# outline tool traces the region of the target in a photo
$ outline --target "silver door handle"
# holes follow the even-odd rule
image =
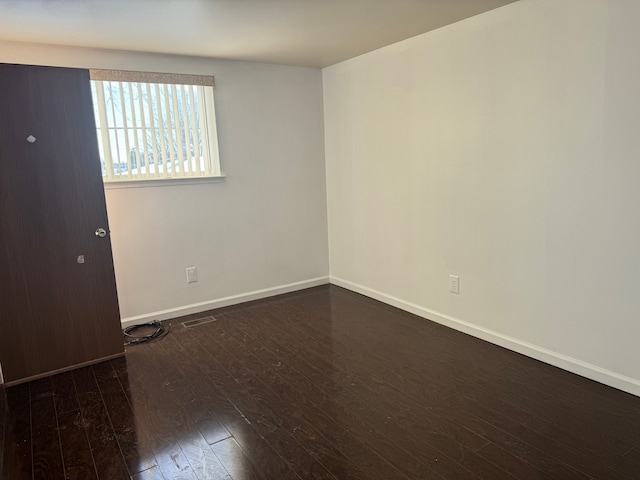
[[[106,230],[103,228],[98,228],[95,232],[95,234],[97,237],[104,238],[107,234]]]

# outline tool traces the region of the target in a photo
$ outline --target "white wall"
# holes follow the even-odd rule
[[[221,164],[225,182],[144,188],[106,189],[107,200],[121,313],[124,321],[147,318],[163,318],[277,292],[327,282],[328,266],[321,71],[317,69],[160,55],[127,53],[6,43],[0,43],[1,62],[151,71],[214,74],[216,82],[216,106]],[[187,284],[184,269],[189,266],[198,266],[199,283]]]
[[[640,55],[640,3],[635,0],[523,0],[507,6],[333,66],[323,70],[330,260],[332,281],[497,343],[640,395]],[[460,296],[448,293],[448,274],[460,275]]]

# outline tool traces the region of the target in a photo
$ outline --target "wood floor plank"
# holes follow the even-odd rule
[[[33,479],[53,479],[64,478],[65,474],[62,456],[62,449],[58,429],[53,390],[50,376],[31,382],[30,393],[32,428],[31,434],[32,438],[33,474]]]
[[[33,480],[43,479],[42,480],[48,479],[52,480],[64,478],[65,476],[62,458],[62,451],[57,427],[54,423],[53,425],[35,425],[32,434],[33,464]]]
[[[448,428],[442,428],[430,421],[426,426],[424,416],[412,415],[406,407],[402,413],[394,414],[404,399],[399,396],[388,402],[383,401],[380,391],[384,383],[376,383],[376,391],[370,390],[365,392],[365,396],[353,399],[356,405],[368,403],[368,398],[376,398],[375,404],[379,411],[370,412],[375,418],[376,414],[387,418],[385,425],[390,421],[392,423],[407,422],[410,417],[411,424],[403,430],[396,430],[399,443],[407,444],[407,439],[420,438],[424,443],[428,438],[432,440],[431,446],[437,446],[436,450],[440,451],[439,467],[443,465],[442,456],[446,456],[440,447],[446,444],[456,457],[463,459],[465,464],[469,465],[469,470],[475,473],[486,471],[485,475],[496,475],[495,466],[474,455],[473,451],[486,444],[487,440],[462,429],[452,432],[455,427],[451,422],[447,423]],[[429,446],[414,444],[413,448],[407,445],[410,451],[423,452]],[[232,327],[247,325],[246,323],[234,318]],[[471,451],[467,451],[463,445],[459,443],[460,439],[471,446]],[[342,382],[346,391],[350,390],[350,383],[348,379]],[[271,349],[267,348],[259,350],[262,354],[268,356]],[[390,427],[386,426],[386,436],[390,435]],[[437,423],[441,425],[445,422],[442,418]],[[268,364],[268,358],[261,359]],[[333,374],[334,378],[337,372],[334,368]],[[292,338],[289,342],[290,344],[296,340]],[[421,411],[419,405],[415,412]],[[287,376],[291,377],[293,375],[290,371]],[[315,394],[315,397],[321,397],[321,394]],[[283,344],[282,349],[287,348]],[[313,360],[314,364],[316,360],[314,356]]]
[[[161,471],[160,467],[155,466],[151,468],[137,473],[131,476],[131,480],[166,480]]]
[[[329,355],[336,367],[349,368],[352,376],[357,379],[363,374],[381,376],[384,371],[388,380],[395,377],[398,387],[404,391],[415,390],[414,394],[429,401],[442,401],[450,396],[461,392],[461,388],[468,389],[480,380],[474,377],[466,382],[462,379],[457,370],[453,371],[447,363],[446,357],[432,359],[425,353],[414,354],[411,358],[405,350],[408,346],[401,350],[383,345],[372,347],[372,341],[367,339],[368,335],[372,335],[369,328],[360,331],[352,326],[338,327],[334,324],[334,330],[342,332],[332,337],[318,327],[316,322],[308,323],[301,317],[296,317],[296,321],[278,325],[275,320],[276,312],[264,315],[264,320],[280,330],[278,335],[286,343],[292,338],[293,332],[303,346],[299,354],[304,355],[310,350],[320,356]],[[446,380],[442,372],[450,373],[450,379]],[[403,372],[396,376],[394,372]]]
[[[627,452],[626,452],[623,458],[627,459],[635,463],[640,463],[640,448],[636,447],[634,447]]]
[[[127,347],[126,357],[0,390],[0,480],[31,480],[35,478],[201,480],[276,479],[281,480],[453,480],[636,480],[640,471],[640,399],[541,363],[337,287],[323,286],[175,319],[168,337],[149,344]],[[186,329],[179,322],[212,315],[217,321]]]
[[[26,480],[32,478],[33,467],[30,402],[30,387],[28,383],[6,389],[6,418],[4,440],[4,457],[1,479],[6,480]]]
[[[505,452],[504,456],[511,455],[525,462],[549,477],[571,480],[588,480],[590,477],[539,449],[535,446],[522,440],[516,436],[496,427],[491,423],[484,420],[478,412],[483,407],[477,404],[476,409],[467,411],[459,411],[457,421],[491,441],[492,444]],[[511,471],[504,465],[488,457],[489,460],[508,471]],[[477,452],[483,456],[484,447]],[[491,447],[491,451],[495,451],[495,448]],[[517,432],[513,428],[512,433]]]
[[[584,427],[583,417],[592,417],[593,421],[589,423],[589,438],[595,438],[604,431],[608,432],[608,438],[601,441],[612,447],[619,446],[618,453],[623,453],[629,449],[629,440],[637,437],[637,433],[640,429],[638,422],[638,403],[633,396],[613,389],[512,352],[486,344],[477,339],[451,331],[449,335],[459,344],[464,344],[473,349],[482,348],[484,355],[482,365],[489,365],[497,374],[494,378],[495,386],[502,387],[506,381],[510,383],[515,391],[519,391],[526,395],[528,402],[537,405],[541,400],[538,411],[539,415],[547,414],[551,410],[561,416],[570,416],[565,421],[575,431]],[[612,435],[617,429],[626,442]],[[431,324],[418,318],[418,327],[423,328],[420,324]],[[339,291],[338,297],[351,296]],[[562,388],[557,390],[558,381],[562,381]],[[376,302],[372,300],[359,298],[363,302]],[[403,342],[412,340],[403,338]]]
[[[212,397],[213,392],[202,388],[202,371],[193,368],[197,363],[187,361],[181,362],[170,356],[164,355],[164,346],[160,348],[151,347],[148,351],[153,353],[153,363],[162,370],[173,367],[182,374],[171,381],[171,388],[163,397],[164,402],[178,407],[174,414],[183,415],[185,422],[197,426],[203,419],[206,423],[206,427],[215,429],[209,431],[209,438],[212,444],[216,444],[230,437],[230,433],[218,419],[216,413],[212,412],[209,407],[213,406]],[[200,440],[196,442],[195,430],[188,435],[179,434],[182,449],[199,478],[226,478],[227,472],[221,466],[208,443],[200,436]],[[264,442],[256,441],[256,437],[249,439],[245,437],[243,441],[244,446],[252,445],[252,452],[259,460],[264,457],[264,461],[262,467],[273,473],[273,478],[300,478],[292,474],[287,465],[276,455],[271,452],[261,458],[259,447],[264,446]],[[180,404],[189,409],[190,413],[186,417],[186,410],[181,410]],[[170,344],[175,341],[176,335],[165,341]],[[172,392],[179,392],[179,395],[172,395]],[[188,382],[190,378],[194,378],[194,382]],[[219,397],[216,405],[219,409]],[[228,409],[222,411],[229,413]],[[195,390],[194,383],[198,386]]]
[[[124,457],[129,473],[134,474],[153,468],[157,463],[148,438],[139,439],[139,436],[143,436],[145,432],[138,432],[135,415],[128,401],[115,372],[111,364],[106,361],[92,367],[98,388],[105,402],[107,412],[111,420],[116,438]]]
[[[542,462],[547,462],[546,464],[547,466],[552,465],[559,463],[557,468],[566,469],[563,473],[566,478],[581,478],[580,474],[573,471],[573,469],[569,468],[568,469],[560,462],[555,461],[548,458],[544,456],[540,456],[540,453],[535,461]],[[530,451],[531,455],[535,454],[536,450],[532,448]],[[294,327],[293,325],[289,325],[290,329]],[[477,472],[477,468],[473,470]],[[529,460],[534,461],[533,458]],[[334,346],[335,348],[335,341]],[[584,478],[584,476],[581,477]]]
[[[281,404],[265,391],[258,394],[254,389],[256,384],[252,377],[248,375],[226,351],[218,349],[212,349],[207,352],[218,367],[218,372],[211,372],[216,382],[242,415],[256,428],[258,432],[278,453],[301,478],[335,478],[320,465],[316,465],[317,461],[307,452],[297,448],[295,456],[289,448],[280,448],[283,441],[288,445],[293,445],[289,439],[290,435],[283,423],[290,421],[289,416],[282,415],[286,412],[286,405]],[[191,337],[202,340],[204,330],[200,328],[198,337]],[[274,442],[274,438],[279,438],[280,442]]]
[[[223,393],[218,390],[214,384],[202,381],[203,376],[207,377],[207,370],[200,367],[192,362],[179,363],[178,368],[184,378],[195,379],[180,390],[189,392],[191,404],[200,411],[202,415],[198,421],[199,429],[210,446],[229,438],[233,433],[233,437],[254,464],[259,471],[264,472],[267,478],[276,478],[298,480],[299,478],[282,457],[275,452],[271,446],[251,425]],[[185,344],[198,349],[198,345],[191,343],[186,332],[176,334],[172,339],[177,339],[176,346],[179,351],[186,356],[195,350],[185,350]],[[207,464],[207,470],[214,470],[213,460]],[[219,476],[223,473],[221,469],[215,468]],[[205,478],[212,476],[208,474]]]
[[[478,451],[478,454],[497,464],[516,478],[520,480],[548,480],[554,478],[530,465],[526,462],[495,445],[491,443]]]
[[[188,478],[227,478],[227,472],[213,452],[207,439],[200,430],[200,423],[205,421],[208,428],[214,427],[216,417],[210,414],[207,403],[195,395],[192,386],[191,377],[177,366],[194,363],[188,359],[174,354],[179,350],[174,334],[161,345],[149,346],[145,370],[155,369],[156,373],[175,371],[176,375],[172,375],[161,384],[161,404],[155,406],[155,415],[171,415],[178,423],[172,425],[172,435],[189,467],[184,469],[178,462],[174,468],[171,464],[160,465],[165,477]],[[218,431],[208,430],[212,440],[218,441],[230,437],[229,433],[222,424],[218,423]],[[157,454],[161,462],[169,459],[173,462],[179,458],[174,455],[168,457],[161,452]],[[167,345],[172,346],[172,355],[167,355]],[[200,377],[197,373],[195,378],[199,381]],[[154,392],[152,384],[150,392]],[[166,471],[172,469],[173,473]]]
[[[214,452],[234,480],[262,480],[265,478],[255,468],[242,449],[233,438],[228,438],[217,443],[212,446]]]
[[[530,446],[553,457],[564,457],[558,454],[561,448],[570,448],[574,445],[581,445],[580,450],[585,462],[593,466],[587,467],[581,467],[592,472],[597,471],[600,476],[618,476],[622,478],[634,478],[640,471],[640,467],[632,460],[610,452],[606,443],[602,443],[599,448],[592,448],[592,444],[584,439],[584,435],[570,432],[563,434],[559,443],[559,437],[554,437],[553,433],[558,430],[544,418],[531,419],[526,423],[517,423],[513,422],[514,412],[513,408],[507,409],[498,408],[504,404],[499,404],[497,409],[493,403],[479,402],[463,397],[450,400],[462,412],[473,412],[473,415],[519,439],[526,438],[529,442]],[[586,474],[582,473],[577,478],[588,478]],[[566,472],[567,479],[572,477]],[[601,468],[596,465],[601,465],[607,468]],[[510,447],[512,451],[516,448]]]
[[[32,420],[33,424],[38,426],[43,425],[56,425],[56,413],[52,385],[50,377],[46,377],[30,383],[30,390],[31,412]]]
[[[567,475],[566,478],[587,478],[575,472],[570,469],[568,469],[563,473]],[[554,465],[553,460],[547,459],[544,455],[539,460],[540,462],[547,461]],[[473,471],[477,473],[480,471],[477,464],[473,466]],[[459,457],[465,459],[465,462],[468,462],[469,456],[464,454]],[[394,400],[395,403],[403,401],[401,398],[398,398]],[[563,466],[559,464],[558,468],[563,468]],[[487,475],[489,474],[484,474]]]
[[[295,356],[292,352],[288,351],[287,345],[279,344],[271,340],[268,336],[264,335],[264,329],[260,330],[261,335],[257,335],[252,329],[251,334],[258,345],[254,345],[252,350],[264,365],[270,365],[278,372],[281,377],[294,380],[296,385],[306,385],[307,392],[311,392],[310,398],[299,400],[305,403],[317,401],[325,397],[325,403],[321,405],[319,410],[317,407],[305,409],[305,415],[313,425],[322,425],[331,424],[331,420],[327,419],[321,412],[330,411],[326,397],[335,398],[336,390],[348,390],[355,384],[348,378],[343,380],[334,368],[332,372],[332,378],[341,378],[338,382],[328,377],[305,360]],[[332,443],[341,449],[346,457],[356,461],[349,462],[355,466],[373,466],[365,474],[371,476],[380,473],[384,479],[403,474],[399,471],[389,471],[389,466],[381,462],[381,457],[372,456],[371,452],[360,447],[356,449],[356,442],[345,439],[339,440],[337,428],[333,427],[331,433]],[[237,318],[233,318],[231,328],[238,328],[249,335],[250,326]],[[376,392],[370,391],[368,399],[376,398],[375,404],[379,403]],[[389,420],[389,411],[386,411],[386,416],[385,422]],[[315,364],[319,359],[314,357],[311,361]],[[367,404],[370,401],[364,398],[360,400]],[[320,387],[323,391],[316,390],[315,387]],[[423,438],[425,432],[419,432]],[[245,339],[246,345],[251,344]],[[302,378],[306,376],[308,381]],[[487,443],[483,440],[482,445]],[[283,380],[274,380],[280,382]]]
[[[86,430],[81,412],[78,408],[77,410],[65,411],[58,415],[58,425],[62,449],[63,459],[66,477],[70,479],[97,480],[98,478]]]
[[[241,350],[242,344],[237,342],[227,345],[215,337],[210,337],[214,341],[218,341],[219,351],[225,351],[228,355],[228,360],[232,364],[237,363],[244,364],[246,370],[241,370],[237,377],[248,383],[247,378],[243,376],[247,370],[258,372],[253,379],[256,383],[254,388],[264,390],[265,384],[261,388],[260,383],[262,378],[270,385],[278,385],[278,393],[286,395],[282,397],[272,389],[271,392],[285,405],[305,404],[306,410],[318,412],[319,408],[306,398],[303,392],[293,388],[284,380],[268,369],[264,368],[265,364],[244,350],[240,358],[234,356],[232,352]],[[372,430],[368,424],[359,421],[358,417],[354,416],[353,412],[344,408],[339,402],[333,405],[333,409],[338,408],[343,421],[349,420],[349,428],[356,429],[367,436],[367,442],[375,442],[378,450],[393,451],[403,458],[403,464],[405,469],[410,467],[414,469],[414,474],[423,475],[431,470],[422,460],[412,456],[381,434]],[[313,384],[298,376],[295,383],[299,386],[304,385],[305,390],[313,390]],[[438,467],[456,469],[456,465],[451,465],[443,458]],[[225,339],[229,342],[234,342],[233,335],[228,335]],[[298,414],[297,421],[304,420],[304,415]],[[331,409],[330,403],[326,402],[323,407]],[[326,459],[325,467],[329,465],[330,459]],[[207,331],[217,328],[212,325]],[[318,390],[313,394],[322,395]]]
[[[87,435],[97,473],[100,480],[118,480],[131,478],[129,474],[106,408],[93,374],[91,367],[84,367],[73,371],[73,377],[78,397],[82,419],[82,424],[86,427]]]
[[[317,448],[320,448],[318,442],[313,441],[317,433],[312,433],[308,430],[310,427],[308,423],[299,423],[304,421],[295,413],[297,412],[285,407],[288,413],[292,418],[289,417],[285,418],[285,423],[296,432],[292,432],[294,437],[305,438],[304,435],[308,435],[305,443],[309,449],[309,453],[317,458],[319,454]],[[323,459],[325,463],[330,465],[333,463],[330,452],[325,451],[321,452],[328,455]],[[271,438],[275,437],[274,436],[271,431],[266,433]],[[339,474],[346,477],[346,473],[341,471]],[[295,457],[291,460],[295,463],[297,459]],[[282,441],[274,440],[277,443],[282,443]],[[285,438],[287,444],[291,441]],[[295,427],[294,425],[291,421],[295,422]],[[285,450],[290,450],[290,448],[286,448]],[[334,471],[331,467],[330,470]]]
[[[58,415],[77,410],[79,410],[78,398],[75,389],[72,372],[65,372],[60,374],[52,376],[51,379],[54,396],[56,411]]]
[[[180,445],[180,441],[188,435],[187,430],[189,425],[181,421],[180,411],[175,403],[165,401],[172,392],[166,388],[170,385],[170,379],[163,372],[159,372],[153,358],[146,356],[139,345],[128,349],[127,367],[131,406],[135,413],[136,427],[135,433],[139,440],[149,444],[153,453],[155,460],[163,475],[167,480],[176,479],[191,479],[196,477]]]

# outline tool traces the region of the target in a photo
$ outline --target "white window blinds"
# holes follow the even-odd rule
[[[103,70],[90,70],[92,88],[104,182],[202,177],[220,176],[213,90],[214,78],[210,76]]]

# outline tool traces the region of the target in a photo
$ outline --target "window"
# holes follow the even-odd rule
[[[163,74],[105,70],[90,70],[91,82],[103,178],[104,182],[114,182],[220,176],[213,92],[213,76]]]

